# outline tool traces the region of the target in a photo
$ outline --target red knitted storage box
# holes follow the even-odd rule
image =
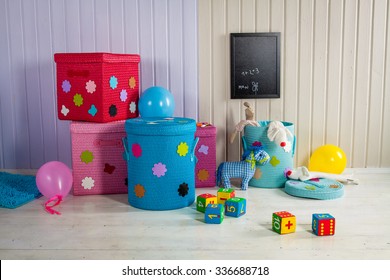
[[[57,75],[57,102],[58,118],[62,120],[78,120],[94,122],[107,122],[137,117],[138,115],[138,110],[137,106],[139,97],[139,66],[140,56],[135,54],[87,53],[58,53],[53,56],[56,63]]]
[[[126,136],[125,127],[125,121],[118,121],[107,123],[99,123],[77,122],[73,121],[71,125],[72,155],[73,183],[73,195],[101,194],[127,193],[127,163],[123,157],[124,149],[122,142],[122,138]]]
[[[196,132],[194,136],[199,138],[195,154],[198,160],[196,165],[195,176],[195,181],[196,187],[214,187],[216,184],[215,180],[216,164],[216,127],[212,125],[204,123],[198,123]]]

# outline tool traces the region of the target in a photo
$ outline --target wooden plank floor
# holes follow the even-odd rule
[[[345,185],[345,195],[340,199],[325,201],[298,198],[288,195],[281,189],[267,189],[251,188],[247,191],[236,190],[237,195],[247,199],[247,214],[239,218],[226,217],[223,223],[219,225],[204,224],[202,213],[196,211],[195,205],[186,208],[170,211],[146,211],[133,208],[127,203],[127,195],[68,196],[58,209],[62,212],[61,216],[49,215],[42,208],[45,198],[41,198],[16,209],[0,208],[0,259],[122,259],[275,259],[298,259],[302,260],[319,259],[390,259],[390,169],[353,169],[354,177],[360,180],[360,185]],[[271,220],[272,212],[286,210],[296,215],[297,219],[296,233],[280,235],[271,231]],[[313,213],[331,213],[336,219],[336,236],[319,237],[311,233],[311,221]],[[216,193],[216,188],[197,189],[197,194],[209,192]]]

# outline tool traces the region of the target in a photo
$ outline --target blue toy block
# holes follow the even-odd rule
[[[205,211],[205,222],[211,224],[221,224],[224,218],[224,206],[220,204],[208,204]]]
[[[246,199],[238,197],[228,199],[225,203],[225,214],[226,216],[239,217],[245,214],[246,212]]]

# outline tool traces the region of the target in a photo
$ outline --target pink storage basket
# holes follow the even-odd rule
[[[107,123],[98,123],[78,122],[72,121],[71,126],[72,152],[73,184],[73,195],[79,195],[102,194],[110,194],[127,193],[127,164],[124,158],[124,148],[122,142],[122,138],[126,136],[125,127],[125,121],[118,121]]]
[[[195,183],[197,188],[202,187],[214,187],[216,184],[215,180],[216,164],[216,127],[212,125],[205,123],[198,123],[196,132],[194,136],[199,138],[199,140],[195,154],[198,160],[196,165],[195,176]]]

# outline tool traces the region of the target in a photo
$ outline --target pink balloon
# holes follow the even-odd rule
[[[70,191],[72,187],[73,183],[73,178],[72,171],[64,163],[57,161],[52,161],[46,163],[39,168],[36,177],[36,183],[38,188],[42,195],[48,198],[52,198],[57,195],[62,196],[62,198],[66,197]]]

